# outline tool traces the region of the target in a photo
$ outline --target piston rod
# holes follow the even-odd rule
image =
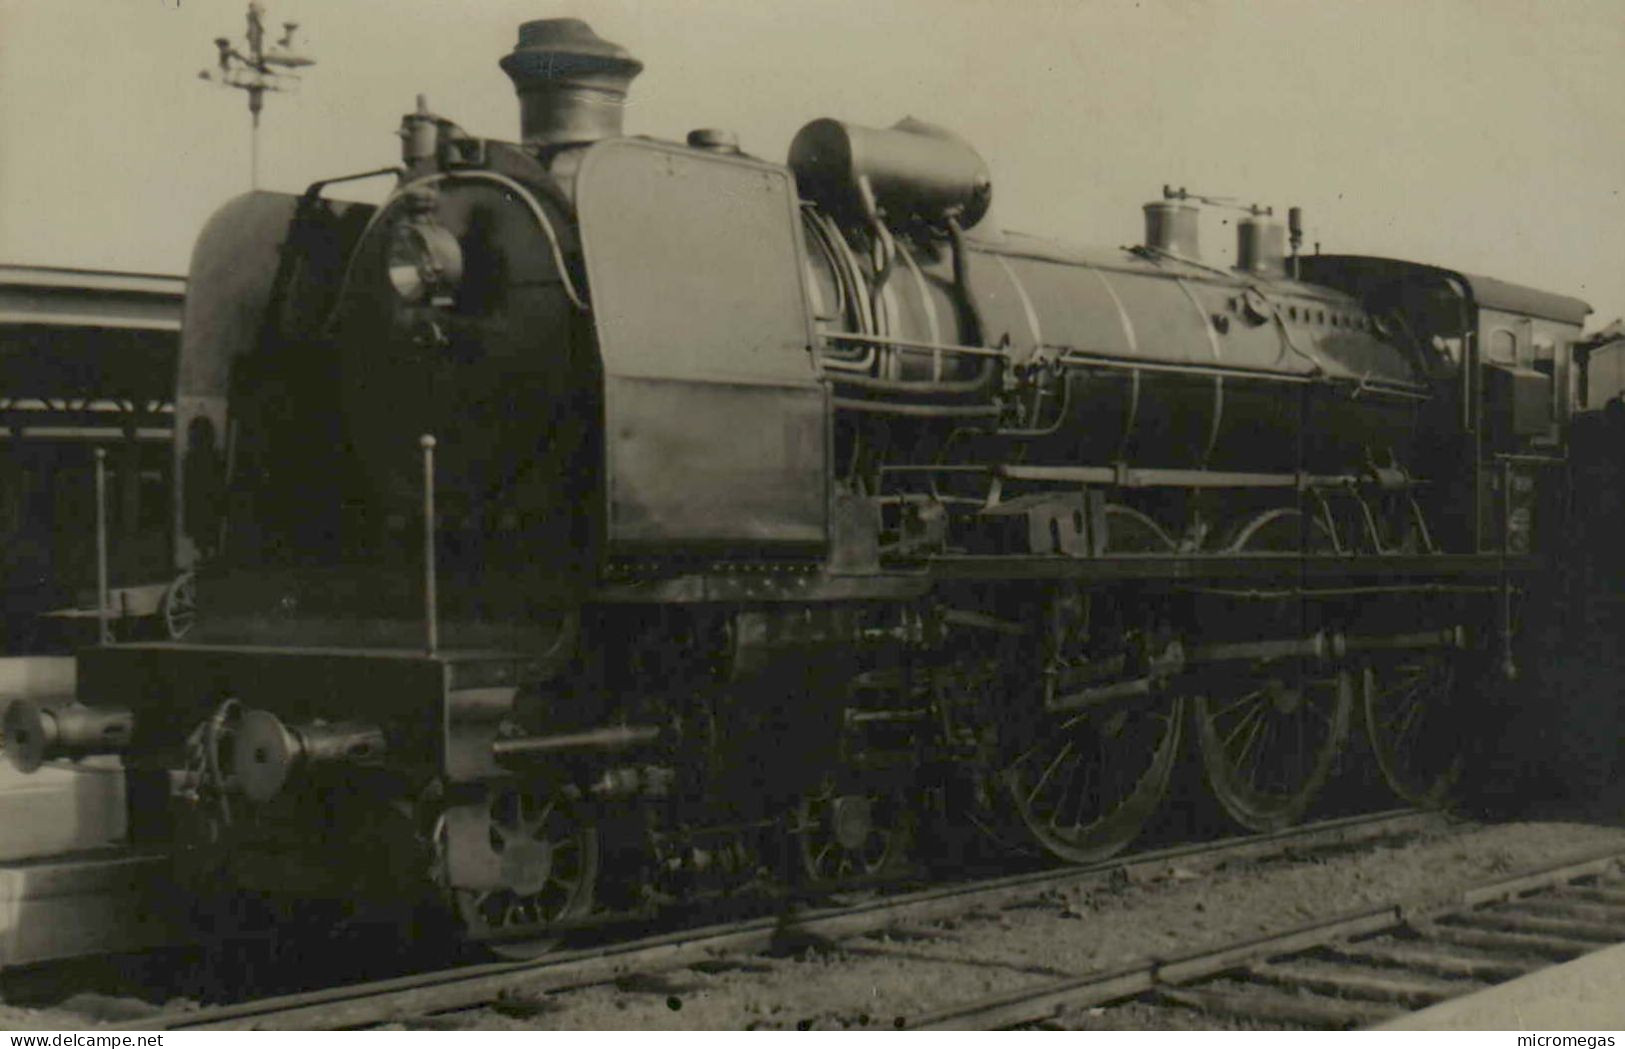
[[[597,751],[630,749],[654,743],[659,738],[661,729],[657,726],[641,725],[622,725],[571,733],[543,736],[532,736],[498,739],[492,743],[492,753],[495,760],[529,758],[576,751]]]
[[[1334,659],[1355,652],[1370,652],[1466,648],[1466,628],[1458,626],[1395,635],[1350,635],[1321,632],[1309,637],[1198,645],[1186,650],[1172,648],[1153,662],[1151,674],[1068,691],[1045,699],[1044,708],[1049,713],[1067,713],[1106,703],[1149,696],[1159,691],[1170,678],[1187,670],[1191,664],[1248,661],[1266,661],[1295,658]]]
[[[1368,651],[1413,650],[1440,648],[1466,649],[1466,633],[1464,627],[1458,626],[1406,634],[1374,636],[1348,635],[1340,638],[1343,651]]]
[[[1187,654],[1181,644],[1173,642],[1149,661],[1149,673],[1143,676],[1112,681],[1047,696],[1043,707],[1049,713],[1067,713],[1102,704],[1149,696],[1161,690],[1170,679],[1183,672],[1186,666]]]
[[[1188,659],[1192,662],[1212,662],[1298,658],[1327,658],[1335,649],[1327,634],[1320,632],[1308,637],[1239,642],[1226,642],[1198,645],[1189,650]]]

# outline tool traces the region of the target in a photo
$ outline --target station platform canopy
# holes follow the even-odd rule
[[[0,264],[0,442],[23,436],[48,440],[104,440],[115,437],[145,441],[166,441],[169,437],[175,366],[185,281],[177,276],[37,266]]]

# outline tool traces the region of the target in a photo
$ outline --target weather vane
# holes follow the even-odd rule
[[[251,134],[251,187],[258,188],[258,133],[265,92],[289,91],[300,79],[292,70],[314,65],[314,60],[292,52],[293,38],[298,26],[297,22],[283,22],[284,35],[267,49],[264,21],[264,6],[257,0],[251,0],[247,9],[247,25],[244,44],[241,49],[225,37],[216,37],[215,44],[218,50],[218,69],[205,69],[198,75],[202,79],[247,92],[252,125]]]

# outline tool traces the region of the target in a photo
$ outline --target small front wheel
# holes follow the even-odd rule
[[[502,958],[521,959],[535,957],[556,947],[560,924],[587,917],[592,911],[599,868],[599,840],[596,827],[582,819],[568,799],[545,791],[517,787],[492,790],[483,803],[450,806],[441,814],[434,832],[436,877],[465,938]]]
[[[165,589],[160,606],[166,635],[169,640],[181,640],[192,630],[197,617],[196,577],[194,571],[188,570],[179,574]]]
[[[898,872],[912,845],[914,819],[905,791],[881,789],[843,792],[830,783],[803,797],[795,813],[797,849],[802,876],[810,886],[826,890],[847,883],[864,883]]]

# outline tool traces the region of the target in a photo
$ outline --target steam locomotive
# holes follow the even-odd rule
[[[19,765],[115,751],[167,816],[155,828],[193,881],[316,900],[432,899],[471,939],[500,945],[538,938],[593,911],[749,881],[787,859],[794,878],[820,887],[884,875],[932,825],[977,827],[1072,862],[1121,850],[1156,812],[1188,752],[1223,811],[1245,828],[1271,831],[1303,818],[1358,730],[1391,788],[1413,803],[1440,803],[1460,777],[1476,688],[1514,670],[1518,599],[1562,522],[1561,472],[1585,303],[1483,277],[1395,259],[1301,254],[1298,215],[1242,214],[1234,265],[1202,259],[1195,200],[1172,188],[1146,206],[1143,245],[1090,249],[986,228],[993,186],[982,158],[948,131],[911,120],[883,130],[820,119],[800,130],[784,166],[745,154],[728,133],[699,129],[679,143],[622,135],[622,104],[642,63],[577,20],[527,22],[502,64],[522,103],[520,142],[478,138],[420,105],[401,122],[402,162],[377,207],[330,198],[331,178],[297,196],[256,191],[224,205],[203,230],[191,262],[176,403],[177,552],[198,570],[199,619],[186,641],[108,645],[81,653],[76,703],[8,711],[6,748]]]

